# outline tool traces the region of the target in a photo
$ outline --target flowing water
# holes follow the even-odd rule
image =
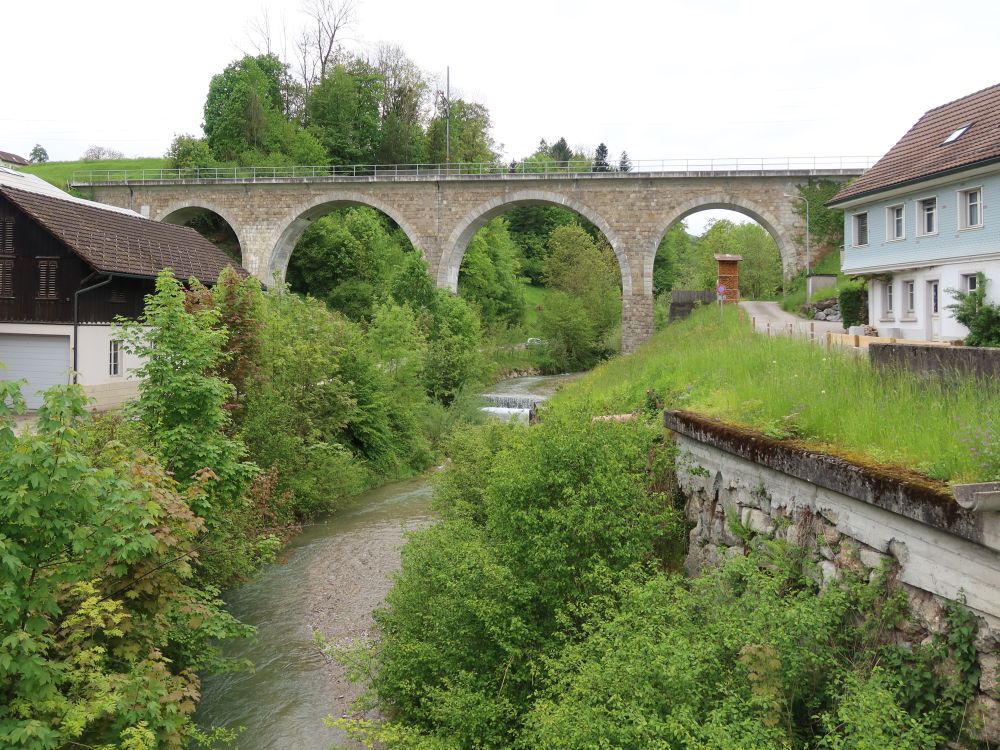
[[[196,719],[200,726],[245,727],[236,744],[239,750],[322,750],[355,747],[340,731],[325,726],[323,717],[347,715],[360,690],[346,679],[343,667],[326,659],[314,642],[317,631],[334,644],[369,638],[373,627],[372,611],[383,602],[400,563],[399,554],[407,531],[431,525],[430,485],[422,478],[387,485],[355,497],[335,514],[309,525],[286,548],[280,561],[268,566],[257,580],[226,593],[228,609],[240,620],[257,627],[257,639],[228,646],[227,655],[251,660],[255,671],[206,677]],[[518,378],[496,384],[489,395],[506,401],[492,408],[528,411],[532,404],[545,399],[572,376]]]

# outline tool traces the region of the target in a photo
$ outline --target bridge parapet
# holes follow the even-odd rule
[[[612,168],[601,169],[585,162],[517,162],[507,165],[494,162],[434,164],[368,165],[267,166],[155,169],[133,169],[87,170],[74,172],[70,181],[71,186],[192,184],[330,182],[351,181],[424,181],[486,179],[514,180],[559,179],[618,179],[639,176],[657,178],[740,177],[769,176],[826,177],[858,176],[874,163],[878,157],[781,157],[637,160],[628,171]]]

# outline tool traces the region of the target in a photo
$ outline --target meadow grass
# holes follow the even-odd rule
[[[47,181],[61,189],[66,189],[73,172],[88,170],[126,169],[132,170],[147,169],[160,169],[166,167],[167,159],[162,158],[136,158],[116,160],[47,162],[42,164],[34,164],[21,168],[21,171],[35,175]]]
[[[667,326],[630,357],[620,357],[603,364],[561,392],[554,402],[575,401],[592,413],[620,413],[642,410],[659,399],[667,409],[685,409],[753,428],[780,439],[793,439],[818,449],[879,463],[906,467],[945,481],[1000,481],[1000,383],[956,377],[944,379],[922,377],[906,372],[880,372],[871,367],[866,357],[788,337],[770,338],[753,333],[743,312],[728,306],[723,317],[716,308],[696,310],[688,320]]]

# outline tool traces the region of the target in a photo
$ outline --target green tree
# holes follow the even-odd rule
[[[189,510],[204,496],[206,477],[194,482],[183,492],[155,460],[114,440],[91,451],[86,441],[85,398],[79,386],[65,386],[48,390],[35,428],[14,438],[4,401],[0,401],[0,564],[4,569],[0,613],[0,746],[40,750],[75,746],[138,747],[125,741],[141,734],[155,739],[155,746],[177,750],[187,745],[200,686],[195,670],[214,671],[223,665],[211,640],[247,634],[223,609],[213,591],[192,588],[191,579],[204,523]]]
[[[693,239],[688,233],[684,222],[678,222],[669,229],[660,242],[654,262],[653,277],[653,286],[654,296],[658,297],[672,290],[679,273],[680,264],[690,254]]]
[[[45,148],[38,144],[36,144],[31,150],[29,154],[29,159],[31,162],[37,164],[49,162],[49,157]]]
[[[310,125],[325,148],[334,164],[375,164],[381,134],[380,105],[384,95],[383,79],[376,68],[356,57],[347,64],[338,64],[312,89],[307,103]]]
[[[230,418],[225,406],[234,396],[233,386],[213,373],[220,366],[226,333],[219,325],[219,312],[213,309],[204,309],[192,314],[185,309],[185,290],[168,269],[157,276],[155,293],[147,297],[143,313],[138,320],[124,322],[120,330],[127,350],[144,361],[135,373],[140,377],[139,396],[130,406],[155,454],[183,487],[189,486],[206,470],[216,478],[210,494],[193,508],[211,523],[219,519],[222,507],[233,505],[241,496],[254,472],[254,467],[241,461],[246,451],[242,443],[227,436]]]
[[[596,150],[593,167],[593,171],[598,172],[605,172],[610,171],[611,168],[607,160],[608,158],[608,148],[603,142],[598,145]]]
[[[618,170],[622,172],[631,172],[632,168],[632,163],[628,155],[627,151],[623,151],[620,157],[618,166]]]
[[[975,346],[1000,347],[1000,305],[987,302],[986,295],[988,280],[982,272],[976,274],[976,289],[970,292],[952,289],[946,291],[955,297],[956,302],[947,306],[954,314],[956,320],[970,330],[965,340],[966,345]]]
[[[494,163],[499,157],[491,132],[492,124],[488,109],[483,104],[456,99],[450,103],[450,126],[446,128],[446,117],[449,106],[442,95],[438,102],[437,111],[431,121],[427,133],[427,150],[429,160],[433,163],[444,163],[446,159],[446,130],[450,130],[450,161],[454,163]]]
[[[221,161],[231,161],[248,152],[268,153],[267,142],[273,139],[274,131],[283,129],[284,120],[281,86],[283,64],[271,54],[255,57],[247,56],[228,65],[221,74],[213,75],[204,107],[204,121],[203,126],[208,144],[215,158]]]
[[[217,164],[206,139],[200,138],[190,135],[175,135],[173,140],[165,155],[167,162],[167,167],[171,169],[182,169],[211,167]]]
[[[459,275],[459,293],[476,307],[484,325],[512,326],[520,322],[524,311],[524,299],[519,278],[518,248],[507,230],[506,220],[499,218],[488,223],[471,240],[463,258]]]

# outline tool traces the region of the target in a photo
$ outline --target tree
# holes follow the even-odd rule
[[[608,156],[608,148],[602,141],[596,149],[593,167],[593,171],[598,172],[606,172],[611,170],[610,166],[607,160]]]
[[[302,9],[309,20],[309,26],[302,30],[300,37],[296,44],[298,59],[299,74],[307,99],[316,85],[323,80],[337,63],[340,52],[339,34],[354,23],[356,15],[356,0],[306,0]]]
[[[564,137],[560,137],[549,149],[549,155],[552,160],[558,162],[568,162],[573,159],[574,154]]]
[[[185,134],[175,136],[165,155],[169,169],[176,169],[201,168],[214,166],[216,163],[206,139]]]
[[[255,57],[247,56],[228,65],[221,74],[213,75],[204,107],[204,121],[203,126],[208,144],[215,158],[221,161],[233,161],[246,152],[270,153],[279,149],[270,146],[279,146],[286,126],[282,89],[283,63],[271,54]]]
[[[446,131],[450,130],[450,161],[454,163],[495,163],[499,157],[490,132],[492,125],[488,109],[483,104],[456,99],[450,103],[450,126],[446,128],[446,117],[448,113],[448,105],[442,93],[439,91],[437,111],[428,128],[427,137],[428,158],[431,162],[442,163],[446,161]]]
[[[81,157],[81,160],[88,161],[114,160],[123,159],[124,155],[122,152],[101,146],[94,145],[88,148]]]
[[[45,148],[38,144],[36,144],[31,150],[29,154],[29,158],[31,162],[37,164],[49,162],[49,157]]]
[[[381,135],[377,153],[377,162],[384,164],[419,163],[426,160],[426,139],[423,129],[430,103],[428,99],[430,90],[427,78],[399,46],[383,44],[377,47],[373,64],[381,76],[383,96],[380,103]]]
[[[383,97],[384,87],[379,72],[366,61],[356,58],[348,63],[336,65],[312,90],[307,107],[311,126],[328,153],[333,164],[374,164],[380,139],[380,103]]]
[[[632,163],[628,155],[627,151],[623,151],[620,157],[618,167],[619,171],[624,172],[630,172],[632,169]]]
[[[472,238],[462,260],[459,276],[459,293],[476,307],[483,323],[488,325],[512,326],[520,322],[524,312],[524,298],[519,279],[518,248],[507,230],[506,220],[500,218],[489,222]]]
[[[947,309],[953,312],[956,320],[970,330],[964,342],[971,346],[1000,347],[1000,305],[986,302],[986,289],[988,281],[982,272],[976,274],[976,288],[972,291],[964,291],[952,289],[945,290],[956,298],[956,302],[947,306]]]
[[[218,325],[219,313],[216,309],[203,309],[193,313],[186,311],[184,289],[168,269],[157,276],[155,293],[147,297],[143,314],[138,320],[128,321],[120,327],[126,350],[142,359],[144,363],[136,372],[140,379],[140,397],[130,406],[158,458],[184,488],[193,484],[206,469],[217,479],[208,497],[193,509],[211,523],[219,519],[221,508],[212,507],[220,503],[225,506],[235,503],[245,489],[254,471],[254,466],[241,462],[246,450],[240,442],[227,436],[230,418],[225,406],[234,396],[233,386],[213,373],[221,364],[226,332]]]

